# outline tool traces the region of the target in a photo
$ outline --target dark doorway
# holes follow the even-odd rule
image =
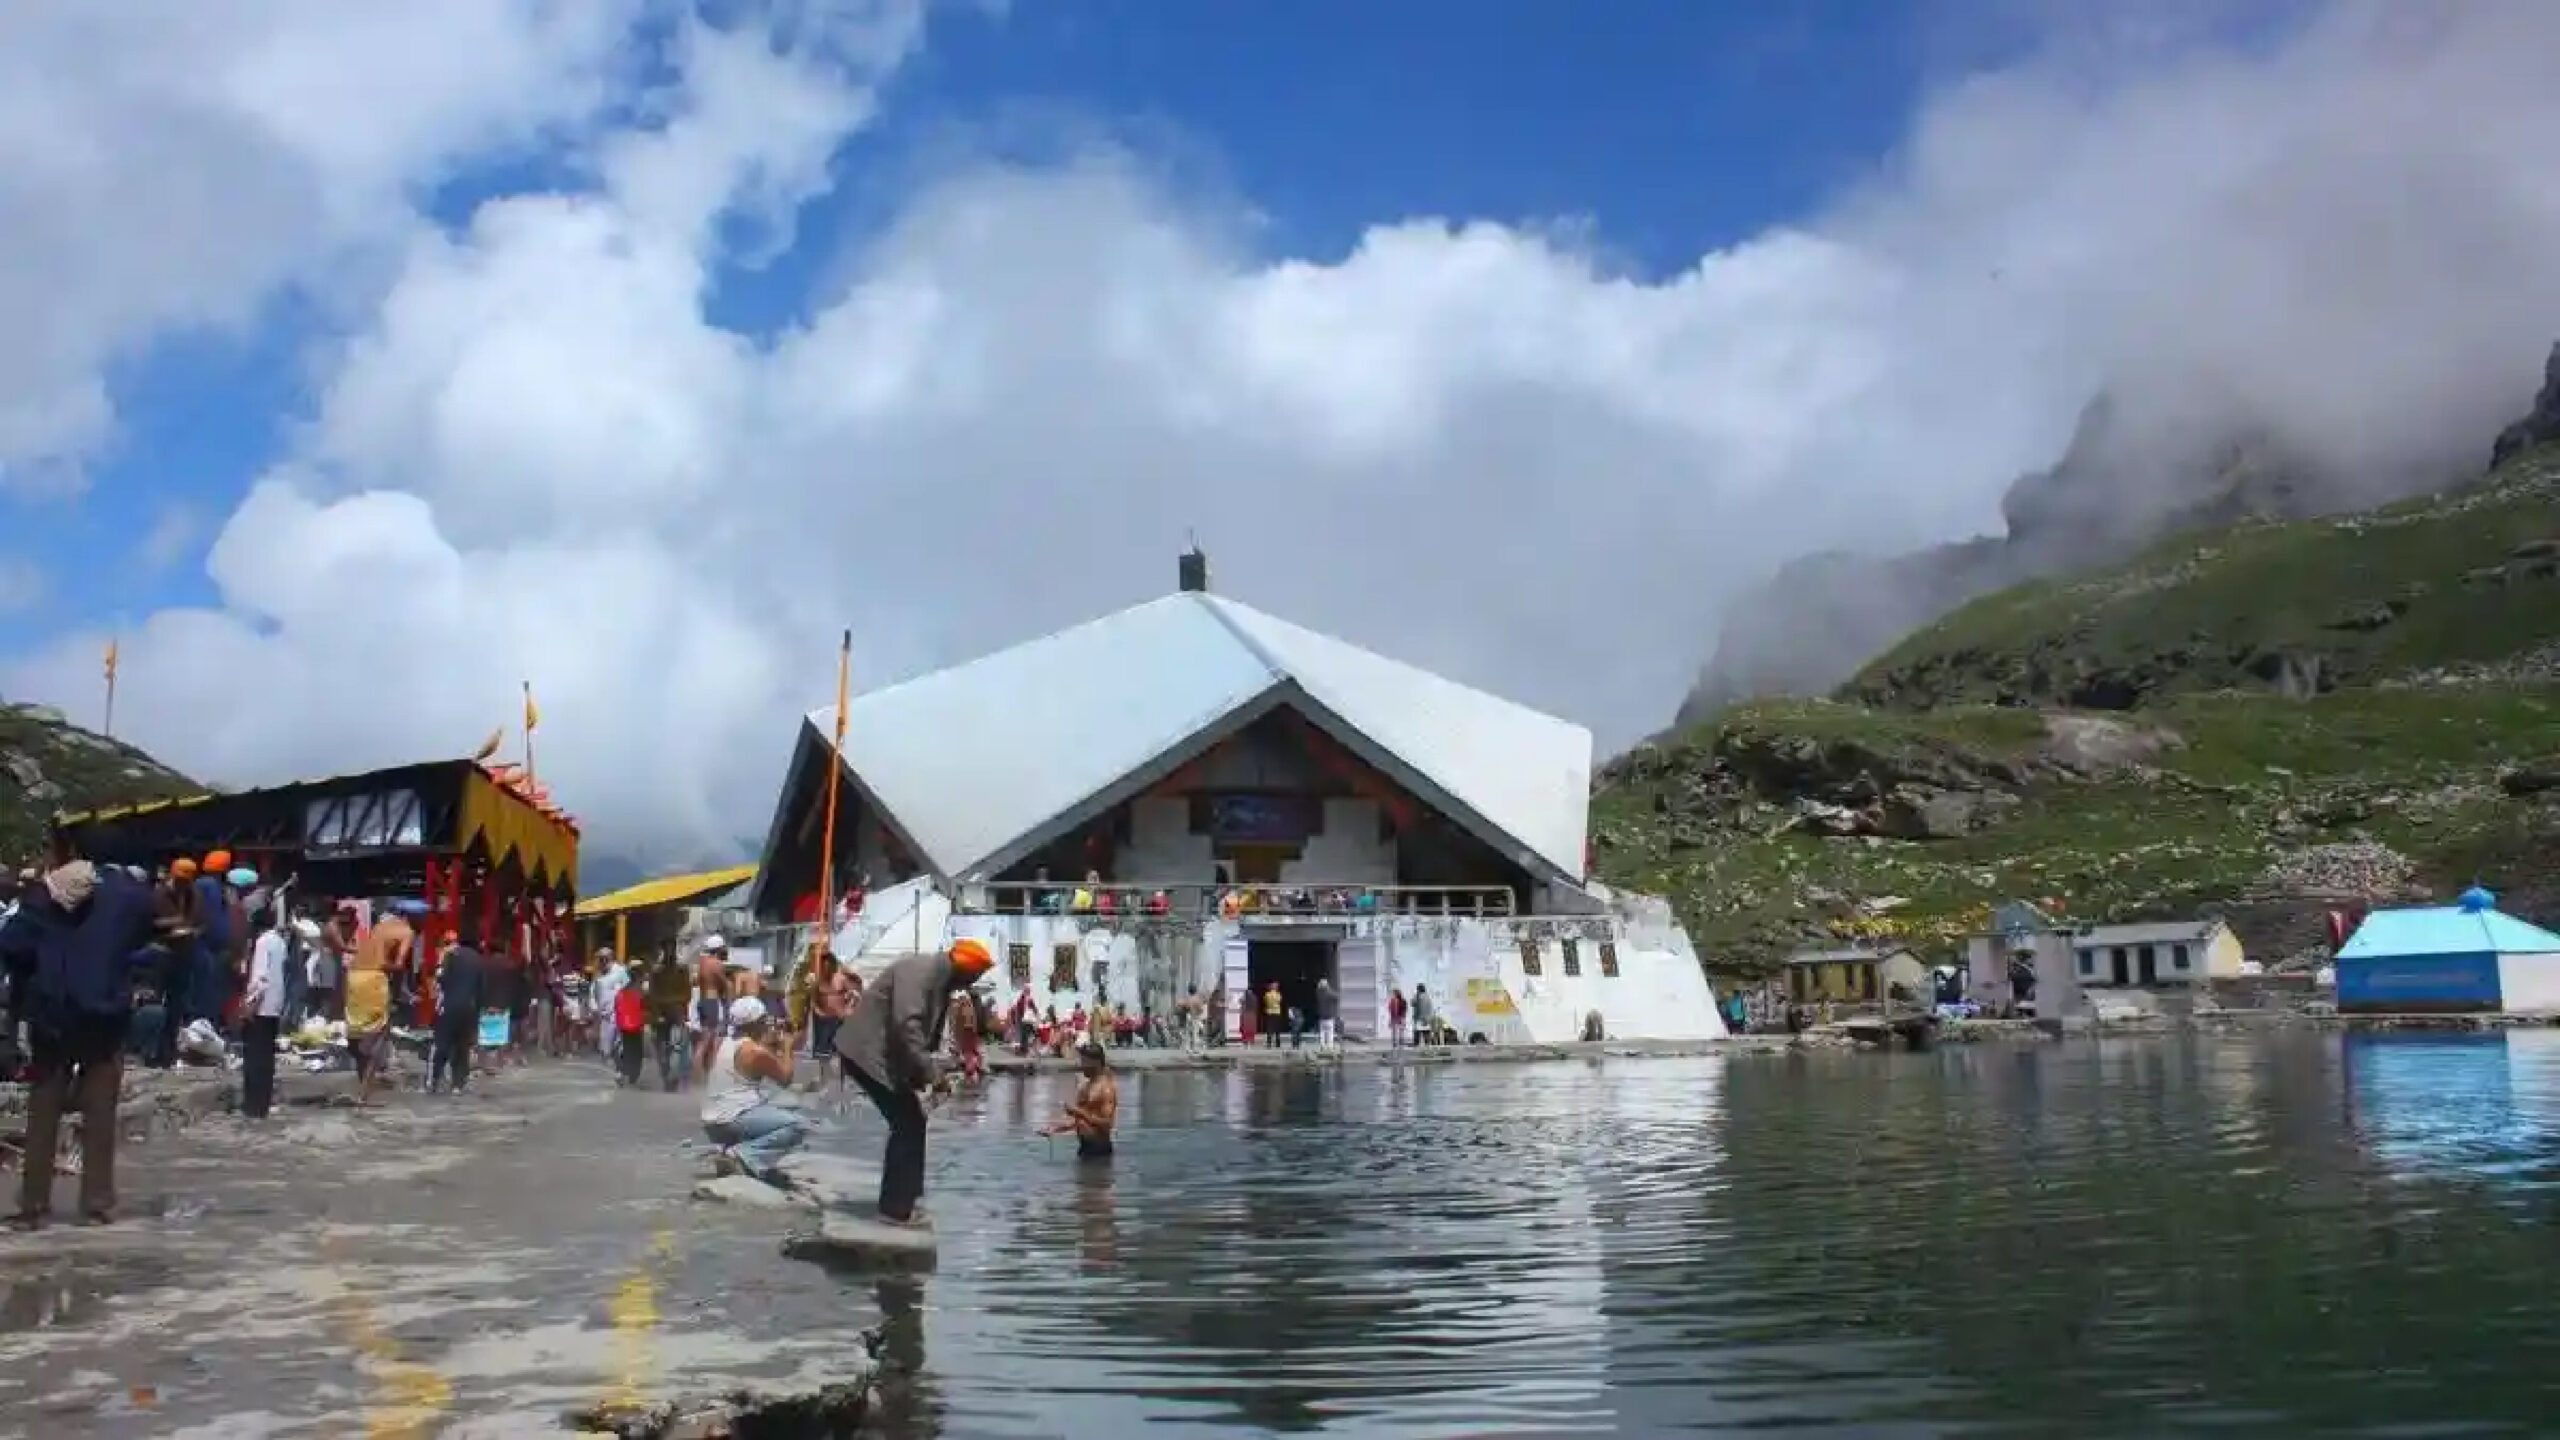
[[[2111,947],[2110,965],[2113,984],[2119,987],[2128,986],[2131,982],[2131,976],[2128,965],[2128,953],[2124,946]]]
[[[1257,1026],[1263,1024],[1259,998],[1269,984],[1276,981],[1280,986],[1285,1014],[1287,1006],[1300,1010],[1309,1035],[1315,1030],[1315,992],[1317,979],[1335,980],[1336,946],[1332,940],[1248,940],[1248,983],[1254,996],[1254,1010]]]

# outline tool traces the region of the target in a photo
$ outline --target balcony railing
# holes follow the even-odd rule
[[[1078,915],[1118,920],[1199,922],[1213,918],[1346,919],[1375,915],[1505,918],[1519,914],[1515,893],[1505,886],[1353,886],[1254,884],[1227,885],[1116,883],[1000,882],[963,887],[954,908],[958,914]]]

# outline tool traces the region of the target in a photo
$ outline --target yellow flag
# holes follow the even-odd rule
[[[103,660],[104,678],[111,682],[116,678],[119,658],[118,642],[112,638],[106,643]]]
[[[525,682],[524,692],[523,726],[528,733],[538,728],[539,714],[531,691],[529,682]]]

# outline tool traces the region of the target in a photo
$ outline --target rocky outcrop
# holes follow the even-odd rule
[[[60,710],[48,706],[0,704],[0,861],[15,866],[36,856],[55,813],[203,793],[206,788],[166,766],[140,749],[73,725]]]
[[[2542,385],[2529,412],[2503,430],[2494,442],[2491,463],[2493,468],[2525,450],[2538,445],[2560,442],[2560,344],[2556,344],[2546,361]]]

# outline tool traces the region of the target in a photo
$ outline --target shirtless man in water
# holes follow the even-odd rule
[[[1119,1100],[1116,1078],[1110,1071],[1106,1049],[1090,1038],[1078,1048],[1082,1077],[1074,1100],[1065,1108],[1062,1120],[1041,1131],[1043,1135],[1076,1134],[1079,1159],[1107,1158],[1113,1154],[1113,1138]]]

